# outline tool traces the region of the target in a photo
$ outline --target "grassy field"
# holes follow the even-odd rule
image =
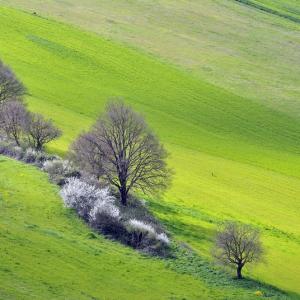
[[[101,238],[91,239],[91,232],[79,221],[77,217],[61,207],[61,201],[57,194],[57,189],[48,183],[47,176],[34,169],[0,157],[1,169],[0,178],[1,232],[0,239],[1,243],[0,292],[0,299],[184,299],[199,299],[200,295],[207,297],[208,289],[200,282],[187,275],[181,275],[167,269],[162,261],[141,257],[133,251]]]
[[[62,203],[56,187],[49,184],[47,176],[34,168],[6,158],[0,157],[1,172],[0,177],[0,226],[1,230],[0,239],[1,258],[0,275],[0,299],[107,299],[111,300],[134,299],[222,299],[256,299],[255,291],[259,290],[271,299],[285,299],[285,296],[276,290],[252,281],[237,283],[217,273],[211,274],[207,263],[202,260],[198,270],[189,271],[183,259],[165,261],[143,256],[131,249],[105,239],[100,236],[96,237],[71,211],[62,208]],[[202,277],[197,276],[196,271],[201,271]]]
[[[145,1],[109,0],[88,0],[84,1],[74,0],[55,1],[51,0],[42,1],[36,0],[0,0],[0,3],[15,6],[50,17],[79,26],[85,29],[142,49],[148,52],[159,56],[171,62],[185,67],[204,80],[229,90],[238,95],[252,98],[269,105],[271,107],[299,118],[300,114],[300,91],[299,87],[300,67],[299,36],[300,24],[275,14],[283,14],[300,20],[300,3],[296,0],[241,0],[242,4],[234,0],[208,0],[204,1],[192,0],[175,1],[169,0]],[[275,12],[270,14],[249,4],[253,4]]]
[[[241,3],[243,3],[252,7],[277,16],[288,19],[289,20],[298,23],[300,23],[300,8],[299,3],[295,0],[283,1],[275,0],[269,1],[271,0],[255,0],[257,1],[249,0],[235,0]]]
[[[300,226],[299,221],[300,199],[300,120],[252,100],[238,96],[200,79],[192,74],[153,57],[89,33],[46,19],[6,8],[0,8],[0,41],[0,57],[13,68],[28,88],[29,94],[27,98],[30,109],[40,112],[52,118],[65,133],[58,142],[53,143],[49,149],[64,154],[70,142],[81,130],[89,127],[108,98],[118,96],[123,97],[144,115],[171,152],[170,165],[177,171],[173,186],[163,199],[151,199],[152,209],[165,223],[177,239],[189,243],[204,257],[208,257],[216,224],[225,219],[235,219],[252,224],[261,228],[266,249],[266,263],[247,271],[251,277],[271,284],[291,292],[299,293],[300,269]],[[7,168],[1,167],[1,174],[8,173]]]

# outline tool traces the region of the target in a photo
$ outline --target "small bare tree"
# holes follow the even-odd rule
[[[45,119],[42,115],[35,113],[31,113],[28,121],[27,124],[26,132],[28,141],[30,146],[35,149],[38,150],[42,150],[45,144],[61,136],[61,131],[54,126],[51,120],[45,120]]]
[[[26,109],[22,103],[18,101],[10,101],[3,103],[0,107],[0,123],[1,129],[9,139],[13,139],[18,146],[20,146],[22,136],[23,136],[26,125],[28,121],[28,113]]]
[[[25,88],[22,83],[18,80],[13,72],[6,66],[0,61],[0,105],[5,102],[9,100],[18,99],[22,97],[25,93]]]
[[[237,223],[229,222],[224,226],[223,230],[220,230],[217,234],[215,246],[214,251],[214,257],[220,262],[224,264],[235,265],[237,269],[237,278],[242,280],[242,268],[248,263],[258,262],[261,258],[262,254],[262,245],[260,241],[260,236],[259,231],[248,225],[239,224]]]
[[[82,167],[89,166],[96,166],[99,177],[102,176],[112,185],[118,188],[120,194],[121,204],[126,205],[129,191],[134,190],[140,190],[145,193],[152,193],[167,188],[170,178],[170,172],[166,164],[166,160],[167,154],[163,147],[153,133],[148,128],[143,118],[122,102],[112,102],[107,105],[105,114],[101,117],[89,132],[81,135],[71,148],[72,156],[77,157],[77,161],[82,161]]]

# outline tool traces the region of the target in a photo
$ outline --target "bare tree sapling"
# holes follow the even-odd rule
[[[232,222],[228,222],[224,227],[224,228],[217,233],[214,251],[213,256],[220,262],[224,264],[232,265],[236,267],[237,277],[238,279],[242,279],[242,269],[246,264],[251,263],[258,262],[261,258],[263,250],[261,244],[259,231],[248,225],[240,224]]]

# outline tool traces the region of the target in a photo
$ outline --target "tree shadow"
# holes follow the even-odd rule
[[[247,277],[241,280],[236,279],[228,270],[218,265],[204,257],[198,254],[191,248],[188,245],[175,243],[173,251],[174,257],[166,260],[167,266],[179,273],[188,274],[199,279],[212,289],[217,288],[221,290],[228,290],[228,294],[233,291],[242,297],[246,293],[249,297],[254,296],[256,292],[261,292],[264,298],[279,299],[300,299],[300,294],[290,292],[288,293],[276,287],[266,283]],[[218,224],[221,220],[216,219],[211,216],[197,212],[190,213],[191,209],[182,207],[176,204],[163,202],[151,202],[150,207],[152,211],[160,216],[163,223],[174,235],[183,236],[185,240],[197,243],[212,243],[215,232],[213,228],[207,228],[200,225],[190,224],[181,220],[185,215],[191,217],[198,217],[201,221]]]

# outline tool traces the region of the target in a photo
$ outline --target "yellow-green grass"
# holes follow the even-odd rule
[[[1,170],[0,175],[0,226],[1,230],[0,239],[1,256],[0,277],[1,281],[0,286],[1,299],[129,299],[201,299],[207,299],[210,292],[202,283],[187,275],[179,274],[166,268],[163,261],[143,257],[130,249],[104,239],[100,235],[97,239],[82,222],[72,213],[62,207],[57,188],[49,184],[47,176],[34,168],[0,157]]]
[[[50,184],[46,175],[35,168],[1,156],[0,161],[1,170],[0,175],[0,244],[1,254],[0,277],[0,291],[1,299],[105,299],[113,300],[130,299],[225,299],[256,299],[255,293],[258,289],[271,299],[288,299],[279,291],[252,281],[238,283],[228,279],[217,272],[209,269],[207,263],[201,259],[200,264],[202,277],[197,276],[197,269],[189,271],[190,259],[187,264],[181,264],[182,258],[165,260],[143,256],[130,248],[125,247],[96,235],[71,211],[62,207],[62,201],[58,195],[58,188]]]
[[[258,226],[262,229],[264,243],[266,247],[266,264],[247,271],[251,276],[290,291],[299,293],[300,235],[299,213],[300,177],[300,121],[245,98],[240,97],[197,79],[191,74],[152,57],[96,36],[50,20],[6,8],[1,8],[0,57],[13,68],[28,88],[29,94],[27,98],[29,108],[51,117],[64,132],[63,138],[51,145],[50,150],[65,153],[69,144],[81,130],[89,127],[103,108],[107,98],[120,96],[145,115],[147,120],[166,145],[171,155],[170,164],[176,172],[173,186],[162,200],[152,199],[153,210],[160,216],[177,239],[190,243],[199,253],[208,257],[216,225],[223,220],[234,219]]]
[[[232,91],[237,94],[252,98],[269,105],[274,108],[300,118],[300,92],[299,88],[300,68],[300,54],[299,50],[300,36],[300,24],[279,16],[233,0],[208,0],[204,1],[194,0],[146,0],[142,1],[114,0],[87,0],[83,2],[79,0],[68,0],[60,1],[48,0],[44,1],[34,0],[0,0],[0,4],[15,6],[49,17],[54,17],[58,19],[122,42],[160,56],[178,65],[184,66],[205,80]],[[300,19],[300,2],[296,0],[242,0],[242,2],[253,3],[281,14]]]

